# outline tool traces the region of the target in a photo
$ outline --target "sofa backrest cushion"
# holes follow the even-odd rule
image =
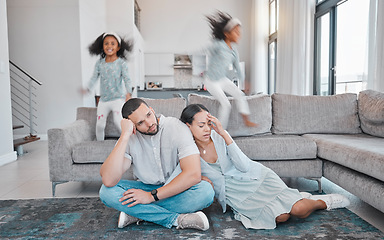
[[[350,93],[327,96],[301,96],[276,93],[272,95],[272,107],[273,121],[272,132],[275,134],[295,134],[318,133],[337,133],[350,134],[361,133],[360,124],[357,107],[357,95]]]
[[[359,93],[358,102],[358,108],[362,131],[367,134],[379,137],[384,137],[384,93],[371,90],[366,90]]]
[[[270,96],[266,95],[253,95],[251,96],[246,96],[246,99],[249,105],[250,111],[250,120],[258,124],[258,127],[252,128],[246,127],[243,122],[243,120],[237,109],[236,101],[233,97],[228,97],[232,107],[229,119],[228,124],[227,130],[232,137],[244,136],[248,136],[262,134],[271,134],[272,117],[271,104],[271,100]],[[196,94],[188,94],[188,104],[194,104],[199,103],[205,106],[209,110],[212,115],[217,117],[219,111],[220,105],[218,101],[211,96],[200,95]]]
[[[161,114],[165,116],[171,116],[179,118],[182,111],[186,106],[186,99],[184,98],[159,99],[142,98],[149,106],[153,108],[156,114],[157,115]],[[92,132],[95,137],[97,107],[79,107],[77,110],[77,119],[82,119],[87,120],[92,127],[93,125]],[[110,113],[107,119],[107,123],[105,129],[105,138],[118,138],[120,135],[120,130],[114,125],[112,117],[113,117]]]
[[[97,109],[96,107],[79,107],[78,109],[77,107],[77,112],[76,119],[79,120],[81,119],[84,120],[88,121],[90,126],[91,126],[91,133],[93,137],[93,139],[96,139],[96,133],[95,135],[96,127]],[[107,123],[112,122],[112,115],[110,114],[107,119]]]
[[[168,117],[174,117],[179,119],[182,111],[187,105],[187,102],[185,98],[178,98],[164,99],[160,99],[142,98],[149,106],[153,108],[156,114],[157,115],[161,114]]]

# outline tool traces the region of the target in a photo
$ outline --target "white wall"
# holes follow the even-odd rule
[[[137,97],[137,91],[139,86],[140,89],[144,89],[145,76],[144,67],[144,48],[145,50],[144,40],[141,34],[135,25],[134,27],[134,38],[135,40],[134,45],[134,49],[132,55],[133,59],[135,59],[133,66],[130,66],[130,75],[132,79],[135,83],[135,89],[133,95],[135,97]]]
[[[143,43],[143,39],[134,22],[134,0],[108,0],[108,4],[106,5],[107,13],[107,20],[106,18],[107,25],[110,31],[115,31],[122,35],[125,39],[133,41],[134,48],[130,54],[128,54],[129,72],[130,77],[132,82],[132,86],[135,87],[140,83],[140,79],[144,79],[144,73],[142,68],[144,64],[143,51],[144,46]],[[136,87],[135,93],[137,89]]]
[[[238,48],[241,61],[245,61],[246,79],[251,78],[249,72],[251,56],[251,48],[252,4],[253,0],[192,0],[163,0],[159,1],[149,0],[137,0],[141,9],[141,32],[145,42],[145,53],[173,53],[188,54],[206,47],[211,39],[211,33],[207,22],[205,16],[213,14],[218,10],[229,13],[232,17],[236,17],[240,19],[242,23],[242,36]]]
[[[16,153],[13,149],[12,120],[10,89],[9,59],[8,46],[8,34],[7,21],[6,4],[6,0],[0,0],[0,102],[1,100],[0,109],[1,114],[0,121],[0,128],[1,132],[0,145],[0,166],[13,161],[17,159]]]
[[[104,32],[109,31],[107,30],[106,15],[106,0],[79,0],[80,28],[81,63],[82,75],[82,84],[83,88],[86,88],[91,77],[94,69],[95,64],[99,56],[92,56],[89,54],[88,47],[94,40]],[[83,96],[83,102],[84,106],[95,106],[95,99],[94,97],[97,92],[99,96],[99,89],[98,84],[90,93]]]
[[[96,0],[79,0],[80,16],[81,55],[82,69],[82,81],[83,87],[86,87],[92,75],[95,63],[99,56],[89,56],[88,47],[98,36],[104,32],[114,31],[127,40],[132,40],[134,43],[134,49],[132,53],[128,54],[129,73],[132,81],[132,86],[136,86],[136,79],[140,77],[139,70],[140,60],[139,55],[139,51],[142,51],[142,41],[143,41],[134,24],[134,0]],[[94,97],[95,93],[100,93],[97,85],[90,94],[84,95],[84,106],[95,106],[95,101]]]
[[[9,55],[11,59],[44,84],[37,87],[37,125],[36,130],[38,135],[44,139],[48,129],[63,126],[74,121],[76,117],[76,108],[82,106],[95,106],[94,93],[87,95],[82,95],[80,89],[87,85],[93,72],[94,66],[98,56],[89,56],[88,47],[101,33],[108,31],[114,31],[123,36],[130,39],[135,38],[136,52],[142,51],[142,39],[139,33],[134,28],[134,21],[133,12],[134,0],[33,0],[8,0]],[[135,82],[135,75],[139,76],[139,71],[134,69],[138,63],[134,61],[136,57],[133,52],[129,60],[131,78]],[[25,128],[14,132],[19,135],[28,134],[29,130]]]
[[[44,84],[37,87],[37,125],[36,130],[39,135],[45,135],[48,129],[65,125],[75,120],[76,108],[82,105],[82,96],[79,90],[81,87],[81,53],[80,36],[79,13],[79,5],[78,0],[7,0],[9,39],[9,58]]]

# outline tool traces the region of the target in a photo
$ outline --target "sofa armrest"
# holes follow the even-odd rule
[[[94,140],[92,136],[91,125],[85,120],[76,120],[76,121],[64,127],[60,128],[54,128],[48,130],[48,156],[49,162],[50,178],[52,182],[67,181],[71,179],[71,170],[73,162],[72,159],[72,148],[75,144],[86,141],[90,141]]]

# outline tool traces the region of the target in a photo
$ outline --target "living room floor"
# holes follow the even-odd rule
[[[17,161],[5,165],[0,167],[0,175],[2,179],[0,182],[0,200],[21,199],[52,198],[52,186],[49,178],[48,145],[47,141],[40,140],[35,142],[24,145],[24,155],[18,157]],[[323,191],[327,193],[338,193],[343,194],[349,198],[351,205],[347,208],[377,228],[384,232],[384,213],[372,207],[353,195],[324,178],[322,180]],[[56,198],[98,197],[98,191],[102,182],[70,182],[56,185]],[[301,191],[307,191],[314,192],[317,188],[317,182],[302,178],[284,179],[284,181],[291,187],[299,189]]]

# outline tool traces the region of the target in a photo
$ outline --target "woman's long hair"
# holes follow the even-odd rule
[[[191,104],[189,105],[183,109],[182,114],[181,112],[180,120],[184,123],[192,124],[195,115],[203,110],[209,112],[207,108],[204,105],[200,104]]]

